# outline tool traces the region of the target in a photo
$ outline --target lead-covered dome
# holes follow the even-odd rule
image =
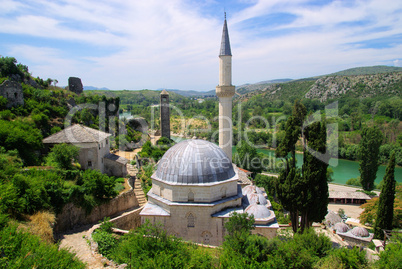
[[[202,184],[220,182],[233,178],[235,174],[232,163],[222,149],[210,142],[202,140],[185,140],[171,147],[163,156],[158,164],[157,171],[154,173],[153,178],[165,182],[170,183],[187,185],[196,184]]]

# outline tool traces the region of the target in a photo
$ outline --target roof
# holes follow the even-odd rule
[[[161,93],[161,95],[169,95],[169,94],[164,88]]]
[[[253,172],[247,170],[242,168],[238,167],[238,169],[246,173],[247,174],[252,174]]]
[[[78,124],[73,125],[68,127],[63,130],[52,135],[42,140],[44,144],[55,144],[66,143],[70,144],[77,143],[95,143],[100,142],[112,135],[92,128]]]
[[[249,205],[245,210],[244,212],[250,215],[253,215],[256,220],[263,219],[268,219],[271,215],[271,213],[269,209],[265,206],[261,204],[257,203],[255,204]]]
[[[335,191],[329,191],[329,198],[334,199],[334,198],[339,199],[359,199],[370,200],[371,198],[370,196],[362,192],[353,192]]]
[[[202,140],[185,140],[170,148],[163,156],[159,162],[157,170],[152,177],[163,182],[186,185],[199,184],[207,184],[220,182],[231,179],[235,179],[236,174],[234,170],[231,162],[223,150],[213,143]]]
[[[223,28],[221,44],[220,52],[219,56],[232,56],[231,51],[229,37],[226,18],[226,12],[225,14],[225,18]]]
[[[237,171],[238,177],[238,182],[243,185],[248,185],[252,184],[252,181],[249,179],[247,174],[236,166],[234,164],[234,169],[236,173]]]
[[[110,153],[107,154],[103,157],[106,158],[110,160],[114,161],[118,163],[120,163],[124,165],[128,163],[129,161],[129,160],[123,157]]]

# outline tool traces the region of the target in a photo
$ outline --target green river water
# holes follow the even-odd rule
[[[360,176],[359,169],[359,163],[355,161],[351,161],[342,159],[338,159],[338,165],[331,165],[331,161],[329,166],[333,169],[334,173],[333,175],[334,183],[342,184],[346,184],[346,181],[351,178],[356,178]],[[378,184],[384,178],[386,166],[384,165],[380,165],[378,170],[377,175],[375,182]],[[395,180],[398,182],[402,182],[402,167],[395,167]],[[274,150],[264,149],[258,149],[257,151],[265,154],[270,158],[275,158],[275,154]],[[297,164],[298,167],[301,167],[303,160],[303,154],[296,154]],[[176,142],[183,140],[183,138],[177,137],[172,136],[171,138]],[[236,147],[233,147],[233,152],[236,152]]]

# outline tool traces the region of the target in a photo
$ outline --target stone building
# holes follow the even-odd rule
[[[54,134],[44,139],[42,143],[50,147],[54,145],[63,143],[75,145],[80,149],[78,160],[83,170],[90,169],[96,169],[103,173],[115,176],[125,176],[127,173],[126,165],[128,160],[110,153],[110,144],[109,140],[110,134],[78,124],[74,124],[57,133]]]
[[[169,93],[165,90],[163,90],[160,95],[160,117],[161,123],[160,121],[161,135],[162,137],[166,137],[170,139],[170,116],[169,97]]]
[[[1,84],[0,85],[0,96],[2,96],[7,99],[8,103],[7,101],[6,107],[9,108],[14,106],[23,105],[24,105],[24,99],[22,87],[20,83],[14,81],[6,80]]]
[[[151,177],[153,184],[151,189],[148,193],[148,202],[140,214],[142,222],[148,219],[153,223],[161,223],[167,232],[194,242],[213,245],[220,245],[223,241],[225,234],[224,226],[233,212],[253,214],[255,218],[255,228],[253,232],[271,238],[276,236],[276,232],[279,227],[276,220],[274,212],[270,208],[270,204],[261,190],[251,185],[242,189],[238,181],[238,175],[225,152],[216,145],[210,142],[202,140],[185,140],[175,145],[167,151],[159,162],[157,170]]]
[[[81,94],[83,91],[83,85],[81,79],[77,77],[69,77],[68,82],[68,89],[73,92],[77,94]]]

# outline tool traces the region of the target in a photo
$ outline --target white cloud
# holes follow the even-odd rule
[[[30,0],[23,9],[18,9],[19,2],[3,0],[7,7],[7,14],[0,13],[0,32],[25,38],[23,42],[12,40],[5,40],[3,47],[7,48],[9,54],[30,67],[33,72],[62,81],[72,75],[82,77],[84,85],[105,86],[113,89],[170,88],[205,90],[213,89],[218,81],[218,56],[223,18],[215,18],[203,13],[203,2],[192,6],[185,0],[114,1],[98,0],[82,0],[60,1]],[[233,54],[234,83],[239,84],[283,77],[295,78],[334,72],[348,67],[389,63],[400,58],[401,44],[379,48],[363,48],[359,43],[402,34],[402,20],[399,15],[402,8],[401,1],[335,1],[326,5],[312,6],[308,0],[270,0],[246,1],[252,5],[234,14],[227,14]],[[296,20],[287,24],[267,25],[263,28],[250,30],[239,27],[245,20],[268,15],[274,13],[286,13],[296,15]],[[264,33],[268,30],[283,31],[281,35],[272,36]],[[42,38],[45,45],[37,45]],[[363,24],[353,23],[364,20]]]

